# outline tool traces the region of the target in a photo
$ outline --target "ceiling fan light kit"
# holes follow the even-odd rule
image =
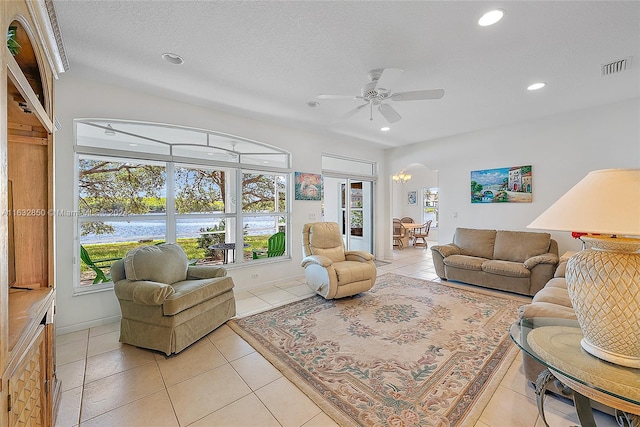
[[[444,95],[444,89],[424,90],[392,93],[391,88],[400,77],[404,70],[392,68],[385,69],[377,69],[371,70],[368,74],[369,82],[364,85],[361,89],[361,94],[357,96],[345,95],[339,95],[321,94],[316,97],[320,99],[362,99],[365,103],[356,107],[345,114],[342,118],[348,118],[355,114],[365,107],[369,105],[370,113],[370,120],[373,121],[373,106],[377,106],[380,113],[389,123],[396,123],[403,118],[387,101],[411,101],[435,99],[441,99]]]

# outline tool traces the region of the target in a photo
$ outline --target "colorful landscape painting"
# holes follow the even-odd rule
[[[471,203],[532,203],[532,165],[525,166],[509,167],[475,171],[471,171]]]

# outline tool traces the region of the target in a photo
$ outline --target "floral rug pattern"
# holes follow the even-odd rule
[[[229,325],[251,344],[341,425],[382,426],[465,426],[472,411],[477,419],[481,396],[492,379],[499,381],[516,353],[507,333],[509,325],[517,319],[517,307],[524,303],[521,299],[493,295],[389,273],[379,277],[371,290],[353,297],[336,300],[327,300],[316,296],[248,317],[230,321]]]

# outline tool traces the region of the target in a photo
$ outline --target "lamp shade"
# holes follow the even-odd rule
[[[526,227],[529,228],[560,231],[569,231],[627,236],[640,236],[640,169],[605,169],[591,172]]]

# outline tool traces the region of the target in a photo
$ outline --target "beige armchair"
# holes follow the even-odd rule
[[[155,246],[142,246],[131,250],[124,259],[114,263],[111,268],[111,276],[114,283],[115,294],[119,301],[122,314],[120,333],[120,342],[140,347],[161,351],[168,355],[179,352],[206,335],[235,315],[235,300],[233,292],[234,281],[226,275],[225,268],[212,266],[189,266],[187,257],[183,249],[176,243]]]
[[[317,222],[303,225],[303,247],[304,257],[301,264],[305,269],[307,284],[317,293],[327,299],[340,298],[357,294],[371,289],[375,282],[377,272],[373,255],[364,251],[345,251],[344,245],[338,224],[333,222]]]

